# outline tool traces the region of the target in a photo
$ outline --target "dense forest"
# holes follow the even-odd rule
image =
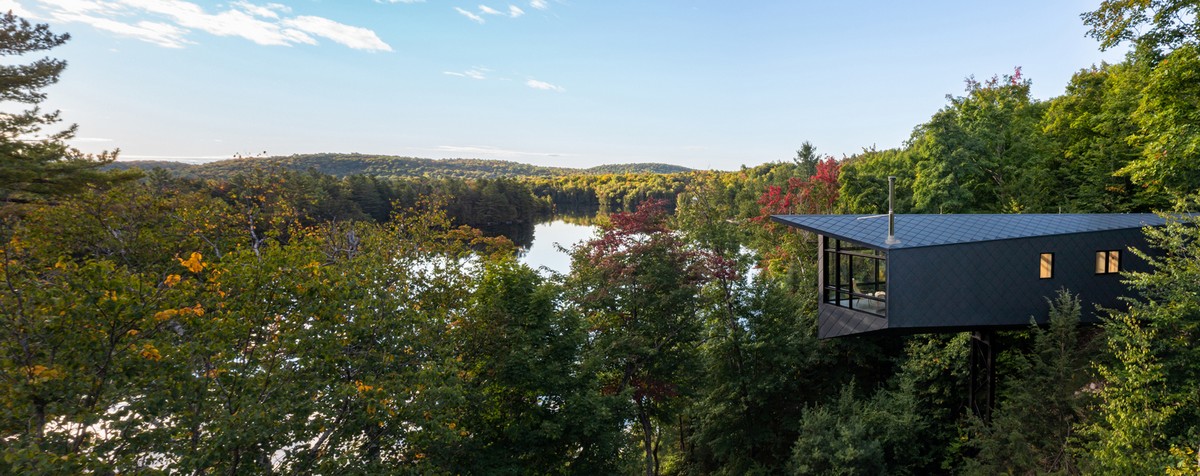
[[[661,199],[673,203],[693,175],[690,168],[654,163],[605,165],[584,169],[544,167],[497,160],[459,159],[439,160],[355,154],[307,154],[281,157],[239,158],[197,165],[175,162],[151,161],[111,162],[102,170],[127,171],[135,169],[155,172],[158,176],[204,181],[228,181],[236,177],[257,174],[269,170],[284,174],[304,172],[313,178],[326,175],[359,183],[365,180],[383,187],[441,189],[443,184],[453,184],[452,189],[467,187],[484,188],[475,184],[504,179],[516,180],[532,190],[538,200],[566,210],[599,209],[605,212],[629,210],[650,199]],[[521,210],[521,220],[508,219],[503,221],[528,221],[536,214],[546,214],[545,208]],[[450,210],[451,217],[465,217],[460,222],[474,226],[495,220],[475,219]]]
[[[408,178],[419,177],[472,179],[510,177],[546,177],[576,175],[622,174],[656,174],[686,172],[688,168],[674,165],[650,163],[605,165],[583,169],[560,167],[546,167],[501,160],[461,159],[429,159],[352,153],[348,154],[302,154],[280,157],[241,157],[200,164],[148,160],[138,161],[116,162],[107,165],[105,169],[122,170],[133,168],[150,169],[161,168],[173,174],[186,177],[219,179],[264,168],[288,169],[295,171],[314,171],[335,176],[368,175],[384,178]]]
[[[75,130],[37,107],[66,64],[49,58],[2,69],[17,80],[0,84],[0,100],[27,113],[0,115],[0,473],[7,474],[911,474],[1198,474],[1200,466],[1200,217],[1179,213],[1200,208],[1200,36],[1193,2],[1108,0],[1082,17],[1102,46],[1134,45],[1124,62],[1080,69],[1061,96],[1037,101],[1019,70],[984,80],[972,79],[900,147],[835,160],[805,141],[794,158],[728,172],[703,171],[563,173],[523,179],[482,176],[399,178],[384,174],[261,167],[210,177],[100,170],[116,157],[83,155],[63,144]],[[967,334],[816,339],[816,238],[772,223],[767,217],[781,213],[873,213],[885,210],[887,175],[899,177],[897,211],[913,213],[1160,212],[1170,224],[1145,232],[1158,254],[1148,258],[1154,271],[1125,275],[1132,291],[1125,307],[1104,312],[1100,326],[1082,327],[1077,289],[1049,296],[1049,326],[1002,333],[997,405],[987,422],[967,411]],[[512,240],[479,231],[488,224],[521,221],[552,206],[588,203],[609,208],[592,239],[571,249],[572,268],[563,274],[541,274],[515,260]],[[19,63],[23,54],[51,49],[68,39],[10,14],[0,17],[0,53]]]

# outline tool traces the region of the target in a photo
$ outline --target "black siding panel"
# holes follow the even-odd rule
[[[818,322],[819,326],[818,337],[823,339],[827,338],[885,330],[888,325],[888,320],[877,316],[833,305],[821,304],[819,308]]]
[[[894,249],[889,252],[888,328],[894,330],[907,328],[927,332],[941,328],[953,329],[1022,326],[1028,324],[1032,318],[1044,324],[1048,313],[1048,299],[1064,288],[1080,296],[1083,302],[1083,321],[1096,321],[1096,307],[1124,308],[1118,297],[1128,293],[1120,275],[1098,275],[1094,273],[1095,251],[1122,249],[1121,271],[1147,270],[1147,264],[1126,249],[1131,246],[1145,250],[1145,242],[1140,228],[905,249]],[[1053,279],[1039,279],[1039,255],[1046,252],[1054,253]]]

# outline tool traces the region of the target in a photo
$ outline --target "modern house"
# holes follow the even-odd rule
[[[865,333],[900,333],[982,331],[1028,326],[1033,318],[1044,323],[1049,311],[1048,299],[1064,288],[1082,298],[1084,321],[1095,320],[1095,309],[1122,307],[1119,297],[1127,293],[1119,272],[1148,270],[1148,264],[1128,249],[1147,249],[1141,227],[1164,225],[1165,219],[1153,214],[1042,214],[1014,215],[977,214],[971,215],[781,215],[771,217],[777,222],[819,234],[819,337],[826,338]],[[894,231],[888,226],[894,219]]]

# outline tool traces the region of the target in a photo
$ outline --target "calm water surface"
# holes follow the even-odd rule
[[[589,225],[578,225],[559,220],[555,220],[534,225],[532,242],[519,253],[520,261],[536,269],[544,267],[559,273],[567,273],[570,269],[570,257],[564,252],[558,250],[556,244],[569,249],[578,243],[593,238],[596,227]]]

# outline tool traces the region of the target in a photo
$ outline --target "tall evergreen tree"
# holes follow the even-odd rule
[[[109,174],[99,171],[100,167],[115,160],[117,152],[107,152],[96,155],[82,153],[65,143],[75,135],[76,125],[71,125],[59,132],[44,132],[43,129],[60,122],[59,111],[43,112],[38,106],[46,97],[42,89],[57,82],[66,65],[64,60],[45,57],[26,64],[12,64],[11,57],[54,48],[66,42],[70,35],[52,33],[46,24],[33,25],[10,12],[0,15],[0,54],[6,64],[0,65],[0,104],[4,104],[6,111],[18,111],[22,107],[12,103],[32,105],[28,110],[0,113],[0,202],[19,203],[31,202],[80,190],[88,184],[129,177],[131,173]]]

